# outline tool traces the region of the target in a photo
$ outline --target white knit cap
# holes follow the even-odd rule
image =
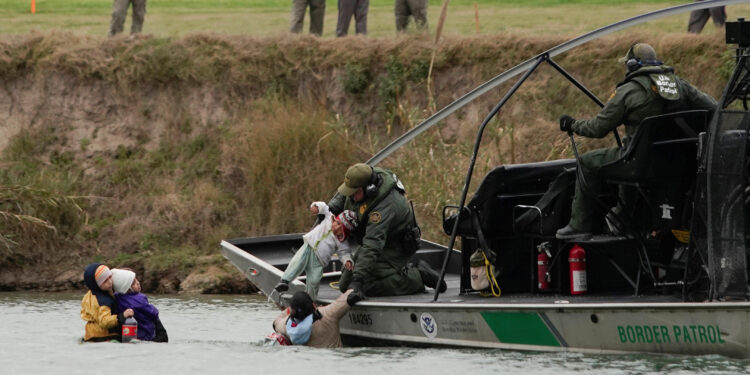
[[[127,270],[117,269],[112,269],[113,288],[115,292],[122,293],[126,293],[130,288],[135,278],[135,273],[131,271]]]

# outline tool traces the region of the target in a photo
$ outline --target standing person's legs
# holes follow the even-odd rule
[[[127,10],[130,0],[113,0],[112,15],[108,36],[113,36],[123,31]]]
[[[367,17],[369,5],[369,0],[357,0],[356,6],[354,10],[355,24],[356,33],[365,35],[367,32]]]
[[[141,33],[143,25],[146,12],[146,4],[147,0],[133,0],[133,8],[132,19],[131,34]]]
[[[310,8],[310,16],[311,20],[310,27],[310,33],[318,36],[322,35],[324,22],[325,8],[325,0],[309,0]]]
[[[417,29],[427,29],[427,0],[408,0],[408,4],[410,11],[414,18]]]
[[[308,260],[306,271],[306,282],[305,280],[306,288],[306,292],[312,297],[313,301],[317,300],[320,282],[322,278],[323,272],[323,267],[320,262],[318,258],[315,254],[311,254]]]
[[[726,19],[726,15],[725,8],[726,7],[722,6],[721,7],[717,7],[711,8],[709,10],[710,15],[713,20],[714,24],[717,28],[720,28],[724,26]]]
[[[702,10],[692,11],[690,15],[688,26],[688,32],[697,34],[701,32],[703,28],[709,17],[709,11],[704,9]]]
[[[355,8],[356,0],[338,0],[338,16],[336,30],[336,37],[342,37],[347,35],[350,22]]]
[[[408,25],[409,17],[411,13],[410,12],[407,0],[395,0],[394,8],[396,28],[397,32],[405,31]]]
[[[305,12],[307,7],[307,0],[293,0],[292,9],[291,21],[290,28],[290,32],[295,33],[301,33],[303,25]]]

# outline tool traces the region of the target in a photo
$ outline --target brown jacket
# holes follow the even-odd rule
[[[332,348],[343,347],[340,336],[339,323],[340,319],[350,310],[350,306],[346,302],[347,297],[351,290],[350,290],[340,296],[332,303],[317,309],[323,317],[312,324],[312,330],[309,342],[305,345],[320,348]],[[274,321],[273,325],[276,332],[286,336],[286,322],[289,315],[289,309],[285,309]]]

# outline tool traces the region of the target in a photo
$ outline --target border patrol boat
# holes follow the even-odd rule
[[[433,347],[466,347],[542,351],[569,351],[595,353],[625,353],[716,354],[741,358],[750,358],[750,308],[747,269],[750,244],[750,161],[748,144],[750,79],[750,22],[739,21],[726,23],[727,43],[736,45],[736,65],[713,116],[704,111],[689,111],[666,114],[645,119],[619,159],[602,170],[613,170],[626,165],[636,171],[631,177],[607,180],[612,185],[629,185],[640,192],[638,220],[616,223],[618,235],[597,235],[578,241],[556,240],[554,231],[568,222],[573,183],[578,177],[577,159],[499,166],[488,173],[467,203],[467,192],[484,127],[540,64],[548,64],[600,106],[604,103],[553,60],[555,56],[609,33],[650,20],[699,9],[748,2],[736,0],[715,0],[675,6],[624,20],[563,43],[500,74],[444,108],[391,143],[367,162],[374,166],[411,139],[482,94],[513,77],[521,76],[481,124],[459,204],[443,209],[443,229],[451,238],[447,246],[423,240],[415,258],[424,260],[440,271],[448,286],[447,292],[388,297],[370,297],[354,306],[340,324],[344,345],[403,345]],[[301,233],[227,240],[221,241],[221,253],[274,302],[285,306],[295,291],[304,290],[303,277],[291,283],[288,291],[281,295],[273,289],[290,259],[302,243]],[[470,255],[478,254],[499,272],[489,271],[485,274],[502,286],[503,296],[489,299],[471,288]],[[325,284],[339,279],[341,263],[335,260],[325,271],[318,302],[330,302],[341,293]],[[616,193],[590,197],[608,208],[616,203]],[[596,219],[603,230],[605,209]],[[460,239],[462,251],[454,250],[455,241]]]

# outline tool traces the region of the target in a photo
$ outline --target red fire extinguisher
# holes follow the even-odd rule
[[[587,290],[586,264],[585,251],[580,245],[576,244],[569,250],[569,259],[568,257],[570,273],[570,286],[571,294],[574,295],[584,294]]]
[[[545,250],[540,249],[539,253],[537,257],[537,267],[538,289],[540,291],[544,291],[548,290],[550,286],[549,273],[549,261],[550,257]]]

